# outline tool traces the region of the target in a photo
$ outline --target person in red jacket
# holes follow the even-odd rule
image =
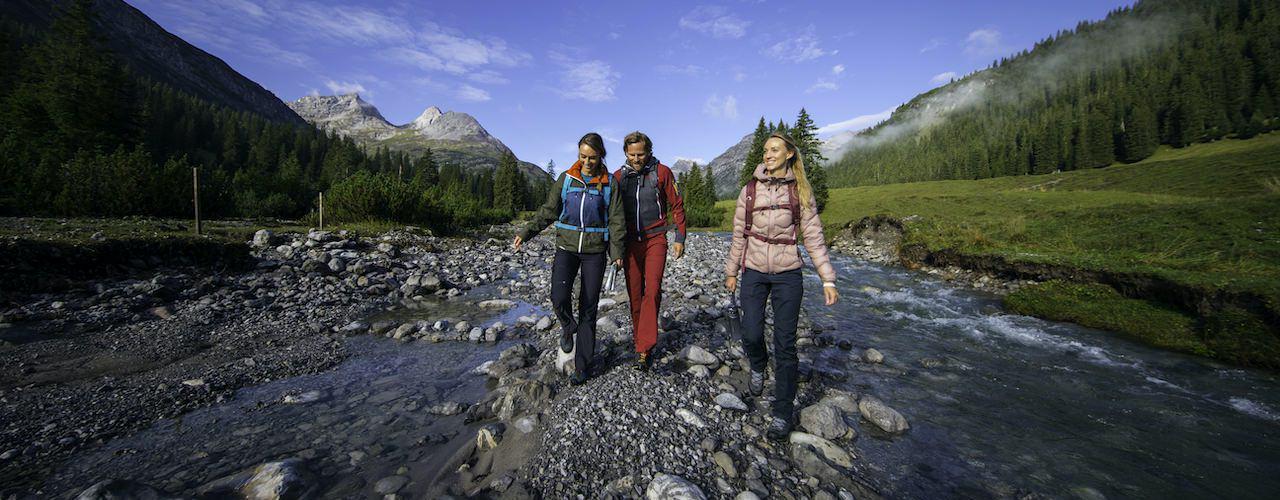
[[[615,172],[615,183],[621,191],[626,224],[625,273],[633,326],[638,369],[647,371],[651,364],[651,350],[657,342],[659,309],[661,301],[661,290],[668,248],[667,231],[675,230],[671,245],[673,257],[679,259],[683,256],[686,231],[683,201],[676,187],[676,179],[669,167],[660,163],[652,154],[652,142],[648,136],[638,131],[627,135],[623,141],[626,164]]]

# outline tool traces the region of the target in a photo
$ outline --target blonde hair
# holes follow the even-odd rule
[[[811,202],[813,198],[812,186],[808,180],[802,155],[792,138],[785,133],[775,132],[770,135],[770,138],[777,138],[783,141],[787,146],[788,151],[794,154],[789,161],[789,165],[795,174],[797,186],[797,193],[800,198],[800,202],[803,207],[813,209]]]

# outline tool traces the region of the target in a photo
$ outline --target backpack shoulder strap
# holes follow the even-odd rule
[[[753,178],[746,185],[745,229],[749,231],[752,227],[756,192],[757,184],[757,180]]]
[[[798,233],[801,222],[801,205],[798,195],[798,191],[796,183],[792,182],[789,187],[790,209],[792,217],[792,226],[793,240],[798,240]]]
[[[567,172],[564,176],[564,180],[561,187],[561,204],[562,208],[560,216],[560,220],[564,220],[567,214],[568,207],[567,204],[567,197],[572,178]]]

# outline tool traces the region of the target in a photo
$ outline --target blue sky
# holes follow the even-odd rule
[[[606,136],[610,168],[622,163],[621,137],[639,128],[654,138],[655,155],[670,165],[679,157],[709,161],[751,130],[760,116],[790,122],[804,106],[825,134],[872,125],[899,104],[956,76],[982,69],[998,58],[1031,47],[1036,41],[1083,20],[1097,20],[1131,2],[1115,0],[961,2],[949,1],[882,1],[562,2],[450,2],[287,0],[127,0],[165,28],[218,57],[288,102],[308,94],[360,93],[396,125],[409,122],[429,106],[470,113],[522,159],[543,165],[553,158],[560,168],[573,162],[577,138],[592,130]]]

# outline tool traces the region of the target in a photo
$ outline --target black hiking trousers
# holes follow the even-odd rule
[[[578,253],[558,248],[553,261],[551,281],[551,299],[555,315],[562,327],[562,335],[575,337],[574,347],[575,370],[580,373],[588,374],[595,348],[596,326],[599,300],[607,261],[605,252],[591,253]],[[578,313],[573,315],[572,302],[572,284],[581,269],[581,284],[579,290]]]
[[[793,412],[798,380],[797,327],[803,291],[802,273],[800,269],[771,274],[759,272],[752,269],[744,269],[739,287],[743,347],[753,372],[764,373],[769,362],[764,333],[766,300],[770,301],[773,312],[774,397],[771,410],[773,416],[791,421]]]

